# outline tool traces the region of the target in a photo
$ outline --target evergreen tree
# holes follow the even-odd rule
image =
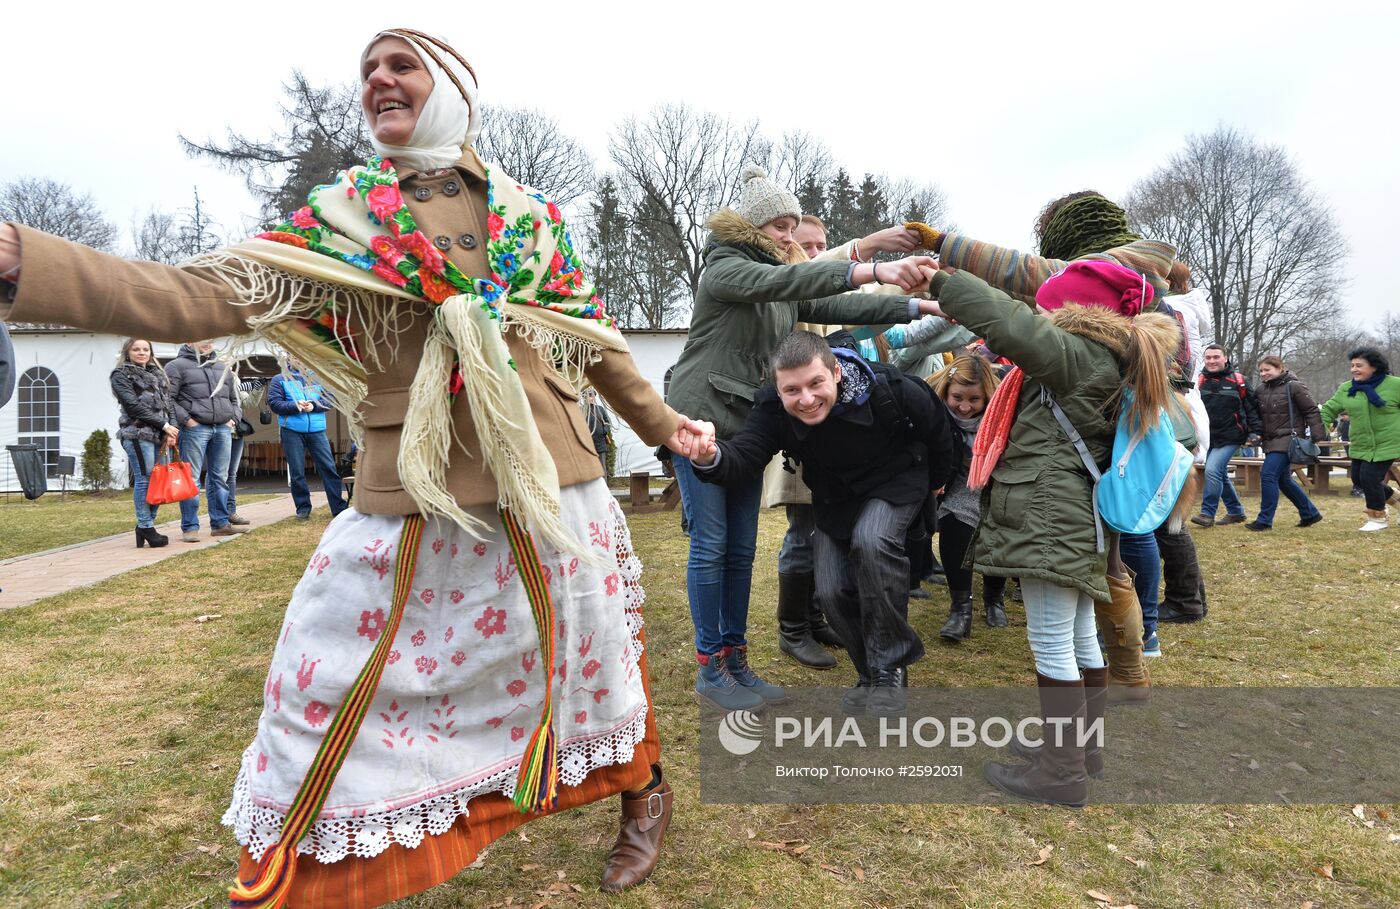
[[[826,220],[828,228],[828,243],[833,246],[843,243],[852,238],[864,235],[857,232],[859,220],[857,208],[858,193],[853,186],[845,169],[841,167],[832,179],[827,194],[828,207]]]
[[[860,187],[856,205],[856,218],[852,228],[852,236],[864,236],[889,226],[888,207],[885,194],[876,178],[867,172]]]
[[[802,182],[797,189],[796,194],[799,204],[803,213],[817,216],[825,222],[829,216],[824,189],[816,174],[809,174]]]

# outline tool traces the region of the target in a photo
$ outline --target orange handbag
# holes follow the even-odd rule
[[[173,449],[163,449],[157,456],[157,462],[152,468],[149,476],[146,500],[148,505],[162,505],[175,503],[198,496],[198,488],[194,479],[190,462],[181,459],[178,452]],[[166,456],[166,462],[161,461],[162,456]]]

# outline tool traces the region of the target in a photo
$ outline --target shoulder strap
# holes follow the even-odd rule
[[[1105,552],[1104,535],[1097,500],[1097,487],[1101,474],[1082,437],[1047,388],[1041,385],[1041,402],[1050,408],[1060,426],[1073,445],[1093,480],[1094,486],[1091,495],[1091,502],[1095,524],[1097,552]]]
[[[1247,397],[1246,382],[1244,376],[1237,371],[1232,374],[1232,378],[1236,385],[1238,395],[1243,403]]]
[[[890,425],[912,434],[914,428],[911,421],[896,398],[890,385],[890,379],[880,368],[874,368],[875,380],[871,387],[870,405],[874,414],[884,425]],[[883,364],[871,364],[877,366]]]

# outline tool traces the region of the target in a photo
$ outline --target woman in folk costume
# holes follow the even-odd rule
[[[1040,286],[1035,299],[1047,318],[967,272],[935,275],[930,289],[945,314],[971,329],[1018,365],[1001,382],[979,425],[967,485],[974,489],[987,487],[973,550],[973,568],[984,575],[1020,578],[1045,727],[1085,716],[1089,724],[1103,717],[1108,685],[1125,681],[1111,678],[1095,633],[1101,627],[1110,652],[1123,645],[1124,617],[1141,616],[1131,580],[1096,512],[1092,478],[1064,425],[1066,420],[1102,469],[1110,457],[1124,387],[1133,391],[1128,417],[1130,427],[1154,426],[1163,408],[1174,406],[1165,363],[1181,338],[1173,319],[1143,310],[1152,300],[1152,289],[1138,273],[1110,261],[1077,262]],[[1097,748],[1075,747],[1074,738],[1056,744],[1047,733],[1046,746],[1031,753],[1029,765],[988,764],[987,778],[1007,793],[1033,801],[1082,806],[1087,798],[1087,774],[1100,775],[1103,757]]]
[[[671,791],[661,778],[642,631],[640,569],[583,422],[576,390],[586,377],[643,438],[685,454],[693,425],[668,408],[644,379],[583,275],[570,237],[553,203],[482,162],[471,147],[478,128],[475,76],[467,62],[445,43],[409,29],[376,35],[361,58],[362,101],[378,155],[311,193],[308,204],[271,232],[175,267],[122,260],[25,228],[0,225],[0,316],[164,338],[259,334],[305,361],[362,426],[364,441],[355,506],[333,520],[293,595],[274,651],[258,733],[245,753],[225,820],[244,847],[234,906],[376,906],[428,888],[453,876],[493,840],[531,818],[622,793],[622,829],[602,876],[607,891],[634,885],[653,869],[670,814]]]

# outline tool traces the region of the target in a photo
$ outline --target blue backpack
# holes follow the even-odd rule
[[[1139,534],[1152,532],[1167,520],[1193,469],[1194,457],[1178,440],[1169,414],[1164,408],[1155,424],[1144,435],[1134,435],[1128,427],[1127,413],[1132,400],[1132,391],[1126,388],[1114,438],[1111,463],[1107,471],[1101,473],[1083,441],[1053,397],[1042,385],[1042,396],[1075,447],[1094,481],[1094,511],[1110,528],[1121,533]],[[1103,550],[1102,531],[1098,529],[1098,545]]]

